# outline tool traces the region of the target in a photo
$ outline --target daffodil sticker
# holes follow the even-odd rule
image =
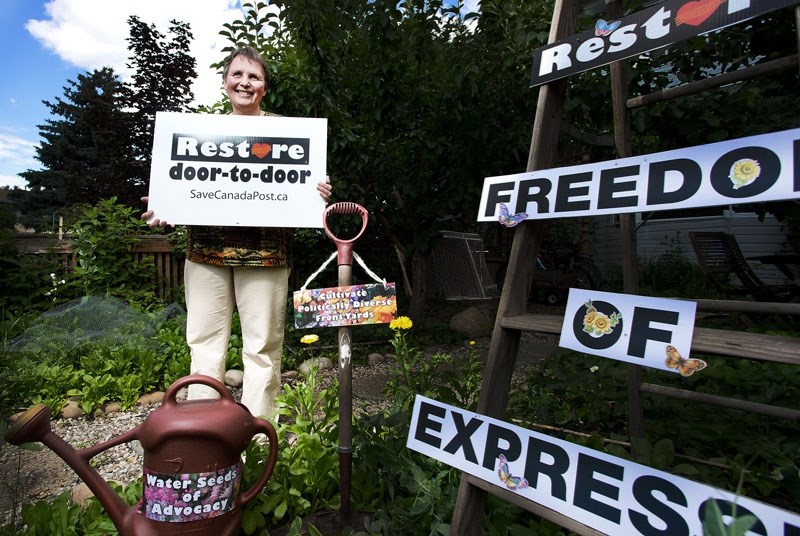
[[[586,313],[583,319],[583,331],[591,335],[596,338],[612,333],[614,327],[616,327],[622,317],[621,313],[617,312],[607,315],[597,310],[592,304],[591,299],[584,304],[586,308]]]
[[[761,167],[758,161],[746,158],[734,162],[729,173],[729,177],[733,185],[733,189],[736,190],[742,187],[750,184],[758,178],[761,173]]]

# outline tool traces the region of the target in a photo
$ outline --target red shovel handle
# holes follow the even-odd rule
[[[323,214],[323,223],[324,229],[327,235],[336,245],[338,254],[337,259],[339,265],[352,265],[352,244],[361,237],[367,227],[368,219],[368,210],[356,203],[350,202],[338,202],[327,207]],[[334,214],[359,214],[362,219],[362,226],[357,235],[352,238],[346,240],[338,238],[333,234],[328,225],[328,220],[329,216]]]

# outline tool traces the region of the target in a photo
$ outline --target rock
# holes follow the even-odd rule
[[[227,386],[240,388],[243,384],[243,378],[244,372],[240,370],[234,369],[226,371],[224,378],[224,382]]]
[[[287,371],[282,373],[281,376],[281,381],[284,382],[293,380],[297,378],[298,374],[298,372],[294,370],[290,370],[292,371]]]
[[[485,337],[491,335],[492,326],[490,321],[478,307],[472,306],[459,313],[452,317],[449,324],[449,328],[453,331],[460,333],[474,339],[475,338]]]
[[[140,396],[140,397],[137,403],[141,406],[146,406],[154,404],[158,404],[162,403],[165,393],[160,391],[155,391],[157,392],[150,393]]]
[[[312,358],[305,361],[298,367],[298,371],[305,376],[309,376],[313,367],[316,367],[318,372],[333,369],[333,363],[329,358],[323,357],[319,357],[317,358]]]
[[[115,402],[110,402],[106,404],[103,411],[106,415],[111,414],[118,413],[121,409],[121,403],[117,401],[113,401]]]
[[[84,414],[77,401],[70,400],[61,408],[61,414],[62,418],[68,419],[72,419],[82,417]]]
[[[81,483],[71,490],[71,498],[73,503],[78,505],[82,507],[88,506],[89,501],[94,495],[86,483]]]
[[[367,359],[369,366],[372,366],[386,362],[386,358],[383,354],[377,353],[370,353],[367,357]]]

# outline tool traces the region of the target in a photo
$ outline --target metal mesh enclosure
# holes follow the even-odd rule
[[[483,299],[500,295],[498,289],[491,277],[486,264],[483,240],[477,234],[442,231],[442,238],[428,257],[427,270],[427,284],[429,295],[452,299]]]

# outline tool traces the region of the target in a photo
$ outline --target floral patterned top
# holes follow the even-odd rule
[[[245,266],[288,267],[288,241],[292,234],[291,230],[282,228],[229,227],[190,226],[187,229],[187,259],[193,262],[223,266],[239,267]]]

